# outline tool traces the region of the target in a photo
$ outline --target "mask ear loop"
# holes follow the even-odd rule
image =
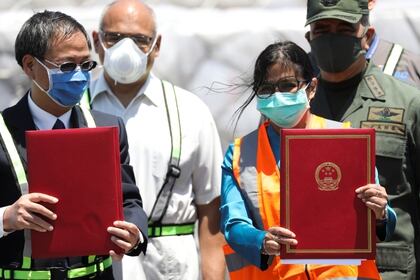
[[[48,89],[46,90],[41,87],[35,80],[32,80],[38,87],[39,88],[43,91],[48,94],[52,87],[52,81],[51,72],[50,74],[51,69],[50,69],[38,59],[39,58],[34,57],[37,62],[41,65],[42,65],[44,69],[45,69],[47,73],[49,85],[48,83]]]
[[[101,45],[104,50],[105,52],[107,48],[105,46],[102,40],[101,30],[98,35],[99,41]]]
[[[154,50],[157,40],[157,39],[159,35],[157,32],[156,34],[152,44],[150,48],[146,54],[147,56]]]
[[[307,109],[311,108],[310,107],[310,99],[308,95],[310,95],[310,91],[308,94],[307,90],[312,83],[312,81],[309,81],[304,88],[301,89],[304,93],[306,95],[307,101]]]

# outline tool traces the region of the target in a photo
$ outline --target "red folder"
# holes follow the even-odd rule
[[[295,233],[298,244],[294,246],[281,246],[281,258],[286,259],[375,259],[376,242],[375,221],[374,213],[356,196],[355,189],[359,187],[375,181],[375,135],[373,129],[283,129],[281,133],[281,183],[280,192],[281,226],[289,229]]]
[[[96,128],[86,128],[54,130],[32,131],[26,131],[29,193],[35,192],[44,193],[56,197],[60,200],[55,205],[47,204],[44,205],[57,214],[57,220],[51,221],[54,231],[42,233],[35,231],[31,232],[33,258],[42,258],[96,255],[107,255],[111,249],[121,253],[121,249],[110,240],[111,236],[107,231],[107,227],[112,225],[115,220],[123,220],[120,156],[118,132],[118,127],[100,127]]]

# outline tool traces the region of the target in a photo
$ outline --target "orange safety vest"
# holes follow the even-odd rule
[[[279,193],[280,173],[267,136],[266,129],[269,122],[265,122],[255,131],[242,138],[235,139],[233,154],[233,174],[239,185],[242,193],[246,194],[251,204],[248,208],[255,227],[266,230],[272,226],[278,226],[280,222],[280,197]],[[295,280],[306,279],[347,279],[381,279],[374,260],[362,261],[361,265],[307,265],[281,264],[280,256],[270,256],[268,269],[264,271],[253,265],[234,251],[229,245],[225,245],[224,250],[227,265],[231,280],[259,279],[291,279]],[[351,123],[340,123],[312,115],[307,128],[349,128]],[[249,152],[256,151],[256,153]]]

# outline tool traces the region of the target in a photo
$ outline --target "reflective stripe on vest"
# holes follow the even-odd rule
[[[148,227],[148,236],[149,238],[162,236],[166,236],[185,235],[192,234],[194,233],[195,223],[187,223],[189,224],[169,225],[151,226]]]
[[[402,46],[398,44],[393,44],[391,51],[387,60],[384,66],[383,71],[384,73],[392,76],[394,72],[400,58],[404,50]]]
[[[36,270],[4,269],[0,268],[0,275],[4,276],[0,279],[41,279],[45,280],[47,279],[51,279],[53,273],[49,270]],[[108,268],[112,265],[112,260],[110,256],[101,261],[84,267],[74,268],[65,271],[67,278],[70,279],[82,277],[87,276],[94,276],[95,273],[103,271]]]
[[[280,224],[280,209],[279,196],[280,176],[276,161],[272,152],[266,131],[268,121],[257,130],[234,142],[233,165],[233,173],[238,183],[251,217],[257,228],[265,230],[272,226]],[[307,274],[313,279],[381,279],[374,261],[363,261],[360,266],[343,265],[339,266],[317,265],[281,265],[279,256],[274,257],[271,264],[267,270],[263,271],[247,262],[244,258],[234,252],[230,247],[223,248],[231,280],[248,279],[306,279]],[[331,122],[316,116],[312,116],[309,123],[308,128],[331,128],[327,125],[337,126],[337,122]],[[340,127],[350,127],[350,123],[342,123]]]
[[[28,194],[28,185],[26,173],[12,137],[7,127],[1,114],[0,115],[0,135],[3,140],[5,147],[5,151],[8,156],[10,160],[13,173],[18,184],[22,195]],[[24,241],[23,258],[21,268],[24,269],[29,269],[31,266],[31,237],[30,230],[26,229],[24,231]],[[89,127],[96,127],[95,123],[91,114],[89,110],[82,109],[83,114]],[[27,279],[25,278],[14,278],[17,279]],[[33,279],[39,279],[38,277]]]
[[[89,89],[90,88],[86,89],[82,96],[81,101],[80,99],[79,106],[83,109],[91,109],[91,98]]]

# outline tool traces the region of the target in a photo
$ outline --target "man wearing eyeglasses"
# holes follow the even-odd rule
[[[104,67],[97,80],[93,81],[90,91],[91,104],[94,109],[115,114],[123,118],[126,123],[130,147],[129,151],[138,185],[145,204],[145,210],[149,217],[149,241],[147,254],[138,258],[123,258],[123,275],[125,279],[144,279],[141,275],[149,279],[174,279],[195,280],[200,278],[200,267],[203,279],[223,279],[225,269],[222,248],[223,238],[219,232],[219,205],[222,155],[219,137],[214,121],[207,107],[193,94],[159,79],[150,72],[159,53],[162,38],[156,31],[155,17],[151,8],[137,0],[115,1],[105,8],[98,31],[93,32],[94,46]],[[200,255],[193,235],[198,235]],[[194,233],[196,220],[198,220],[198,230]]]
[[[116,221],[107,230],[111,240],[127,254],[136,255],[146,250],[147,238],[147,219],[141,207],[142,201],[134,180],[132,169],[129,163],[127,141],[124,125],[121,120],[113,116],[97,112],[83,112],[80,107],[76,106],[89,83],[89,71],[96,67],[96,62],[90,59],[90,43],[84,27],[71,17],[59,12],[44,11],[35,14],[25,22],[16,39],[15,46],[16,60],[32,83],[26,95],[15,105],[5,110],[0,121],[1,134],[0,167],[0,279],[113,279],[111,258],[119,260],[124,256],[111,250],[108,255],[92,257],[85,256],[48,259],[30,259],[31,254],[25,245],[29,241],[23,230],[32,230],[41,232],[54,231],[50,221],[60,218],[44,204],[60,204],[56,197],[40,193],[28,193],[21,182],[23,174],[18,174],[19,166],[26,169],[26,152],[25,131],[87,127],[87,118],[92,117],[97,126],[117,126],[119,130],[124,215],[128,221]]]

